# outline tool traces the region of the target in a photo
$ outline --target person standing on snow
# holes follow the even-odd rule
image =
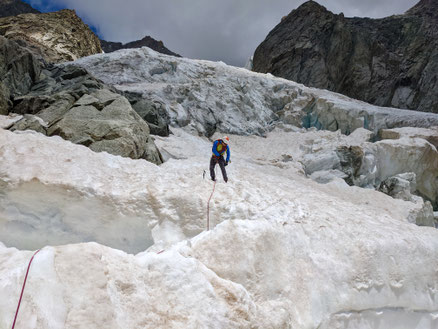
[[[214,168],[218,163],[221,169],[223,178],[226,183],[228,180],[227,174],[225,168],[230,161],[230,149],[228,145],[230,137],[226,136],[221,139],[214,141],[212,149],[213,154],[210,161],[210,173],[212,181],[216,181]],[[227,157],[224,161],[224,155],[226,151]]]

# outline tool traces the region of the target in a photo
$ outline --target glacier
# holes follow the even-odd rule
[[[33,262],[17,325],[28,328],[91,328],[101,326],[108,328],[375,328],[435,328],[438,323],[438,232],[435,228],[417,226],[409,219],[420,210],[416,203],[391,198],[377,191],[347,185],[342,179],[321,185],[305,177],[303,166],[284,155],[281,142],[288,133],[278,129],[266,137],[232,135],[232,162],[229,166],[230,183],[218,182],[211,206],[212,231],[206,231],[206,203],[213,183],[201,176],[208,165],[209,140],[176,128],[171,137],[156,137],[157,145],[175,156],[161,166],[102,153],[95,153],[83,146],[73,144],[58,137],[47,137],[35,132],[11,132],[0,130],[0,180],[2,184],[1,240],[6,245],[0,248],[0,295],[8,297],[0,299],[0,329],[11,325],[22,281],[31,252],[23,250],[44,247]],[[303,141],[311,135],[330,138],[348,138],[333,132],[301,131]],[[254,154],[249,146],[258,140],[267,143]],[[269,150],[264,158],[258,153],[263,149]]]
[[[98,78],[122,92],[140,94],[144,99],[160,104],[167,113],[171,125],[179,127],[187,127],[196,132],[210,136],[217,130],[233,134],[262,135],[274,128],[276,123],[281,122],[294,125],[342,132],[348,134],[361,127],[368,129],[377,134],[380,129],[404,127],[427,127],[438,126],[438,114],[379,107],[349,98],[345,96],[324,90],[309,88],[295,82],[265,74],[255,73],[243,68],[232,67],[220,62],[216,63],[208,61],[174,57],[158,53],[147,47],[123,50],[107,54],[92,55],[63,65],[73,64],[86,69]]]
[[[34,250],[42,248],[32,263],[16,328],[44,329],[103,328],[260,328],[438,329],[438,231],[433,226],[434,213],[429,201],[436,201],[438,157],[436,138],[437,115],[379,108],[326,91],[313,89],[281,79],[217,63],[168,57],[144,48],[94,56],[75,61],[121,92],[136,92],[161,102],[170,116],[171,132],[169,137],[152,136],[167,162],[159,166],[143,160],[134,160],[92,150],[57,137],[48,137],[33,131],[6,131],[20,116],[0,116],[0,329],[11,327],[28,263]],[[213,185],[207,174],[212,140],[229,133],[232,163],[227,167],[230,180],[224,183],[220,174],[210,206],[211,231],[206,230],[207,204]],[[376,185],[393,176],[406,173],[415,175],[417,187],[424,198],[397,199],[375,190]],[[364,153],[364,160],[353,179],[357,186],[347,184],[339,151],[352,148]]]

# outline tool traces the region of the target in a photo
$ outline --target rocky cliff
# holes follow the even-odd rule
[[[438,2],[433,0],[423,0],[403,15],[393,16],[381,19],[359,18],[346,18],[343,14],[335,15],[322,6],[313,1],[308,1],[285,17],[269,34],[255,51],[252,70],[265,73],[269,72],[277,76],[303,83],[309,86],[331,90],[378,105],[438,113]]]
[[[98,38],[80,18],[76,14],[74,10],[60,10],[62,11],[40,14],[25,14],[16,16],[0,18],[0,35],[10,39],[26,43],[29,49],[40,58],[47,62],[52,62],[56,63],[74,60],[86,56],[102,52],[101,46]]]
[[[0,0],[0,17],[14,16],[17,15],[27,13],[39,13],[39,11],[33,8],[28,4],[20,0]]]
[[[147,36],[142,39],[123,44],[119,42],[109,42],[104,40],[100,40],[102,49],[106,53],[113,52],[122,49],[139,48],[144,47],[148,47],[158,52],[165,54],[174,56],[181,57],[180,55],[175,53],[171,51],[165,47],[162,41],[158,41],[149,36]]]
[[[14,98],[28,93],[33,85],[39,78],[41,71],[41,66],[29,50],[17,44],[17,42],[9,40],[0,36],[0,115],[7,114],[12,108]]]

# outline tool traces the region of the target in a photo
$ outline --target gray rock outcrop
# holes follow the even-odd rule
[[[375,105],[438,113],[438,13],[438,2],[433,0],[422,0],[419,4],[403,15],[393,16],[381,19],[357,18],[346,18],[343,14],[335,15],[314,1],[308,1],[292,12],[273,29],[255,51],[253,61],[253,71],[269,73],[314,87],[335,91],[356,99],[362,100]]]
[[[56,63],[74,60],[86,56],[102,52],[101,46],[98,38],[90,29],[76,14],[74,10],[61,10],[57,12],[38,14],[22,14],[22,15],[0,18],[0,35],[12,40],[16,40],[26,44],[29,49],[39,58],[46,62]]]
[[[157,100],[153,101],[142,97],[141,93],[131,92],[125,92],[124,95],[130,102],[134,110],[148,123],[150,130],[151,134],[155,135],[164,136],[169,136],[169,126],[170,120],[169,116],[166,111],[164,103]]]
[[[416,174],[411,172],[400,174],[390,177],[381,183],[377,189],[378,190],[394,198],[412,202],[422,205],[420,209],[414,215],[416,224],[420,226],[425,226],[434,227],[435,223],[433,209],[432,205],[430,201],[423,201],[423,199],[415,194],[417,189],[416,186]]]
[[[75,143],[85,145],[95,151],[105,151],[109,153],[135,159],[145,159],[157,164],[163,163],[162,158],[151,137],[147,123],[134,111],[126,98],[110,89],[83,69],[69,65],[61,67],[53,65],[42,66],[30,52],[16,42],[0,36],[0,114],[14,113],[24,116],[7,128],[11,130],[33,130],[49,136],[58,135]]]
[[[3,17],[13,16],[26,13],[39,13],[39,11],[35,9],[31,6],[23,1],[19,0],[0,0],[0,18]]]
[[[58,135],[65,139],[74,143],[87,146],[94,151],[99,152],[105,151],[109,153],[137,159],[142,158],[157,164],[163,163],[159,153],[155,148],[150,136],[148,126],[131,107],[127,99],[106,89],[101,89],[89,94],[85,94],[77,101],[73,105],[67,112],[54,122],[47,130],[47,135],[51,136]]]
[[[19,130],[32,129],[50,136],[57,135],[74,143],[84,145],[97,152],[104,151],[116,155],[138,159],[145,159],[158,165],[163,162],[160,154],[151,138],[148,125],[132,108],[128,100],[121,95],[109,89],[83,69],[71,66],[58,67],[53,65],[43,70],[42,74],[43,78],[33,86],[28,94],[14,99],[14,105],[11,112],[28,115],[13,125],[9,130]],[[32,114],[40,120],[33,119]]]
[[[40,76],[41,68],[38,62],[29,51],[14,41],[10,41],[0,35],[0,114],[6,115],[12,107],[12,99],[19,96],[26,94],[30,91],[32,85],[36,83]]]
[[[385,180],[379,185],[378,190],[382,192],[395,198],[401,199],[407,201],[411,201],[413,197],[412,193],[415,193],[416,189],[416,173],[403,173],[405,174],[400,174],[390,177]]]
[[[146,36],[140,40],[130,42],[123,44],[120,42],[111,42],[103,40],[100,40],[102,49],[106,53],[110,53],[122,49],[128,49],[135,48],[148,47],[158,52],[168,55],[176,56],[177,57],[181,57],[180,55],[171,51],[165,47],[163,41],[158,41],[153,38],[149,36]]]

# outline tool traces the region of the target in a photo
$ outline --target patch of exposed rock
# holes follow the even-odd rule
[[[111,42],[103,40],[100,40],[102,49],[106,53],[108,53],[123,49],[137,48],[148,47],[158,52],[168,55],[176,56],[177,57],[181,57],[180,55],[171,51],[165,47],[163,41],[158,41],[149,36],[145,36],[143,39],[134,41],[124,44],[120,42]]]
[[[438,113],[438,31],[438,2],[433,0],[423,0],[404,15],[393,16],[381,19],[357,18],[346,18],[343,14],[335,15],[314,1],[308,1],[292,12],[273,29],[255,51],[253,62],[253,71],[269,73],[310,86],[338,92],[353,98],[365,101],[376,105]]]
[[[28,4],[23,1],[19,0],[0,0],[0,18],[3,17],[13,16],[26,13],[39,13],[39,11],[35,9]]]
[[[13,130],[26,130],[31,129],[49,136],[58,135],[77,144],[84,145],[95,151],[105,151],[112,154],[137,159],[145,159],[157,164],[162,163],[162,158],[151,137],[147,123],[134,111],[126,98],[107,87],[103,83],[92,76],[84,69],[72,66],[61,67],[50,65],[43,67],[27,49],[10,40],[0,36],[0,71],[2,79],[0,83],[0,114],[13,113],[24,116],[19,120],[14,122],[6,128]]]
[[[97,152],[105,151],[112,154],[135,159],[144,159],[157,164],[162,163],[162,159],[151,138],[148,125],[132,108],[128,100],[119,94],[110,90],[84,70],[76,67],[67,66],[62,68],[56,67],[47,68],[42,72],[46,77],[33,86],[30,93],[21,97],[15,97],[12,112],[19,114],[27,114],[23,119],[15,123],[9,130],[22,130],[31,129],[51,136],[58,135],[65,139],[88,147]]]
[[[41,72],[41,68],[38,62],[29,50],[20,46],[17,42],[8,40],[0,35],[0,114],[6,115],[13,108],[13,98],[27,94],[39,78]]]
[[[416,224],[423,226],[428,226],[435,227],[433,209],[432,205],[430,201],[425,201],[424,204],[421,197],[414,194],[417,193],[416,182],[416,173],[407,172],[407,173],[400,174],[390,177],[385,180],[378,186],[377,190],[382,192],[394,198],[412,202],[423,205],[419,213],[416,214]]]
[[[29,47],[36,56],[47,62],[57,63],[74,60],[86,56],[102,52],[101,46],[98,38],[90,29],[76,14],[74,10],[62,10],[57,12],[38,14],[26,14],[10,17],[0,18],[0,35],[12,40],[23,42]]]

